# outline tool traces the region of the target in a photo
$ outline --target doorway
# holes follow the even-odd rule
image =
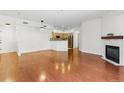
[[[73,47],[73,33],[69,33],[68,36],[68,49],[72,49]]]

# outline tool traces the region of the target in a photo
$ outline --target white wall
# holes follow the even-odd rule
[[[101,55],[101,48],[102,44],[101,37],[101,19],[99,18],[97,19],[93,19],[88,21],[82,22],[82,24],[80,30],[79,39],[80,37],[79,42],[79,50],[83,52],[91,53]]]
[[[40,29],[32,28],[22,27],[18,27],[17,29],[17,33],[18,39],[17,37],[18,41],[18,49],[19,53],[23,53],[36,51],[45,50],[50,48],[50,40],[49,42],[50,38],[50,35],[51,31],[40,31]]]
[[[108,14],[104,16],[103,15],[102,22],[102,36],[106,35],[108,33],[114,33],[116,35],[124,35],[124,11],[114,11],[112,12],[111,12]]]
[[[0,15],[0,27],[1,33],[0,31],[1,36],[0,34],[1,38],[2,42],[1,40],[2,43],[0,45],[1,50],[2,48],[1,53],[11,52],[13,52],[17,51],[17,47],[16,36],[16,32],[14,27],[7,27],[6,28],[5,23],[9,23],[11,20],[13,24],[14,20],[13,18],[12,18]],[[16,21],[18,21],[17,19]]]
[[[12,52],[16,52],[17,50],[17,44],[16,37],[16,33],[14,29],[15,28],[9,27],[1,27],[0,25],[0,27],[1,33],[0,31],[1,37],[1,43],[2,41],[1,46],[1,50],[2,48],[1,53]]]

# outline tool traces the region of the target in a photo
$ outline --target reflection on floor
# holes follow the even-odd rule
[[[117,67],[101,59],[100,56],[98,56],[90,54],[80,52],[76,49],[72,50],[67,51],[69,52],[63,52],[49,51],[51,50],[46,51],[42,51],[24,54],[20,57],[18,57],[16,53],[9,53],[1,54],[0,57],[0,81],[10,81],[8,82],[16,81],[20,82],[20,81],[24,82],[28,82],[32,81],[32,82],[36,81],[37,82],[41,81],[41,82],[45,81],[52,82],[52,81],[59,82],[57,81],[66,82],[71,82],[76,81],[74,82],[87,81],[89,82],[94,81],[124,81],[124,67]]]

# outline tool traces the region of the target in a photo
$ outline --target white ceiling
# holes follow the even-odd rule
[[[109,12],[109,10],[0,10],[0,15],[5,15],[18,18],[21,19],[33,21],[37,22],[41,22],[40,21],[42,18],[45,22],[45,23],[53,25],[67,25],[76,26],[80,24],[83,20],[85,20],[93,18],[100,17],[105,14]]]

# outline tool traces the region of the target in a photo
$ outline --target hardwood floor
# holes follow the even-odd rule
[[[7,81],[11,82],[15,81],[20,82],[45,82],[43,81],[50,82],[93,82],[97,82],[102,81],[100,82],[107,81],[124,81],[124,67],[118,67],[111,64],[101,59],[100,56],[79,52],[79,51],[75,49],[76,50],[69,50],[69,52],[63,52],[49,51],[51,50],[46,51],[42,51],[24,54],[22,56],[18,57],[16,53],[9,53],[1,54],[0,57],[0,81]]]

